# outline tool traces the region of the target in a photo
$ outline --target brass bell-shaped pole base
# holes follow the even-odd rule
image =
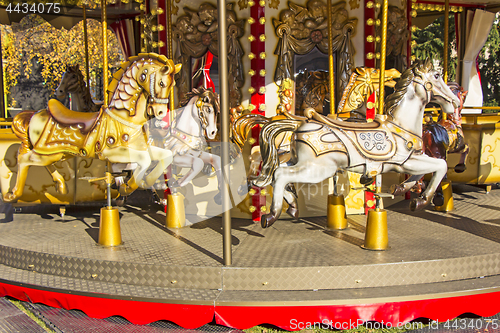
[[[334,230],[342,230],[348,227],[345,204],[344,196],[342,195],[328,194],[327,215],[327,228]]]
[[[167,202],[166,221],[165,225],[169,228],[180,228],[184,227],[186,223],[185,214],[184,196],[180,193],[176,193],[168,194],[167,197]]]
[[[118,209],[108,206],[101,208],[100,213],[100,221],[98,241],[99,244],[105,246],[116,246],[122,244],[120,222],[119,213]]]
[[[441,182],[441,186],[443,194],[444,200],[444,204],[441,206],[435,206],[434,209],[438,211],[445,212],[453,211],[454,207],[452,188],[452,185],[450,180],[444,180]]]
[[[369,250],[375,250],[380,251],[388,249],[388,238],[387,215],[387,211],[383,209],[377,208],[368,211],[367,223],[366,228],[364,244],[362,248]]]

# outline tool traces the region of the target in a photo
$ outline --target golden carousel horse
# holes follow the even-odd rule
[[[271,212],[261,217],[261,225],[265,228],[271,226],[280,216],[284,198],[293,209],[289,212],[297,219],[298,214],[296,197],[287,189],[287,185],[292,182],[317,183],[335,175],[338,170],[346,170],[371,176],[392,171],[413,175],[434,174],[428,186],[421,196],[412,200],[409,207],[413,210],[420,209],[428,205],[447,170],[446,161],[426,156],[422,151],[422,121],[426,104],[432,101],[440,105],[445,113],[453,113],[460,102],[443,80],[439,72],[433,68],[432,62],[428,59],[424,62],[416,61],[412,67],[405,71],[396,85],[394,93],[388,97],[386,104],[387,115],[377,116],[373,122],[365,123],[356,123],[338,120],[323,116],[312,111],[307,119],[288,119],[272,121],[262,128],[260,136],[260,143],[263,160],[262,174],[253,182],[258,188],[272,183],[273,189]],[[293,131],[291,166],[280,166],[275,141],[280,134],[287,131]]]
[[[108,107],[102,107],[100,111],[91,113],[72,111],[63,106],[57,99],[49,100],[47,110],[20,112],[13,120],[12,129],[22,142],[18,155],[18,170],[16,183],[12,191],[4,195],[4,201],[14,202],[22,195],[29,167],[34,165],[47,167],[60,193],[67,193],[67,187],[64,179],[54,167],[53,163],[76,156],[106,160],[112,163],[137,163],[137,167],[128,182],[120,186],[120,194],[128,195],[140,186],[151,187],[172,161],[172,154],[170,150],[148,145],[147,134],[143,125],[152,117],[162,118],[167,114],[168,97],[174,84],[174,75],[180,71],[181,65],[174,65],[172,61],[161,55],[150,53],[132,57],[115,73],[109,86]],[[145,174],[154,160],[156,164],[146,177]]]
[[[367,67],[357,67],[353,72],[339,102],[337,114],[342,117],[343,115],[350,114],[350,117],[362,119],[366,119],[367,100],[373,93],[378,91],[380,85],[379,70]],[[400,78],[401,73],[395,69],[390,69],[385,71],[384,85],[393,89],[396,83],[395,79]]]

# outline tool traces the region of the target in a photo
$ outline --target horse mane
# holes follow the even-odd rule
[[[155,53],[141,53],[136,56],[132,56],[128,58],[128,60],[124,62],[120,65],[120,69],[113,74],[112,79],[108,85],[108,90],[107,88],[108,96],[108,104],[110,103],[114,93],[119,83],[122,79],[128,68],[138,61],[146,59],[151,59],[156,60],[162,64],[167,66],[168,62],[167,63],[168,58],[163,55],[159,55]]]
[[[386,112],[384,113],[392,115],[394,110],[400,103],[407,91],[408,87],[415,77],[416,76],[421,76],[422,73],[427,72],[433,69],[432,62],[428,59],[425,61],[416,60],[412,65],[412,66],[405,71],[397,82],[394,88],[395,92],[388,96],[385,102]]]
[[[217,113],[221,112],[220,111],[220,106],[218,98],[218,94],[211,89],[213,88],[207,88],[200,86],[202,87],[197,88],[193,88],[190,92],[186,93],[180,102],[180,106],[182,107],[186,106],[193,97],[207,95],[210,97],[211,101],[215,108]]]

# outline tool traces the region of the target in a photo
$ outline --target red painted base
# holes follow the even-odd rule
[[[44,289],[31,285],[15,285],[0,281],[0,296],[9,296],[24,301],[40,303],[59,308],[81,310],[92,318],[105,318],[116,315],[122,316],[134,324],[146,324],[160,320],[167,320],[188,329],[199,327],[214,321],[218,324],[240,329],[245,329],[266,323],[288,330],[297,330],[313,327],[340,329],[352,329],[366,321],[375,321],[392,327],[401,326],[417,318],[426,318],[441,322],[454,318],[465,313],[472,313],[484,317],[495,315],[500,311],[500,292],[495,292],[453,297],[411,301],[367,304],[302,306],[233,306],[176,304],[154,300],[132,300],[105,294],[79,295]]]

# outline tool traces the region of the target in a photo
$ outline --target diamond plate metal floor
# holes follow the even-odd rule
[[[405,201],[388,208],[388,224],[390,249],[386,251],[367,251],[360,248],[364,238],[365,216],[349,216],[349,229],[342,231],[326,230],[326,218],[304,218],[299,221],[280,220],[267,230],[249,220],[233,219],[233,267],[224,267],[222,263],[222,231],[220,218],[216,217],[179,230],[168,229],[163,226],[165,214],[133,200],[120,209],[123,245],[111,249],[96,245],[99,205],[67,207],[65,218],[58,216],[58,207],[27,207],[0,222],[0,280],[10,283],[26,284],[82,294],[103,293],[110,297],[188,302],[201,305],[255,303],[318,301],[329,304],[391,297],[426,298],[420,295],[458,292],[464,294],[479,287],[493,289],[500,287],[500,220],[496,218],[499,210],[500,189],[487,194],[480,188],[464,186],[455,195],[455,210],[450,213],[441,213],[428,209],[421,212],[410,212]]]

